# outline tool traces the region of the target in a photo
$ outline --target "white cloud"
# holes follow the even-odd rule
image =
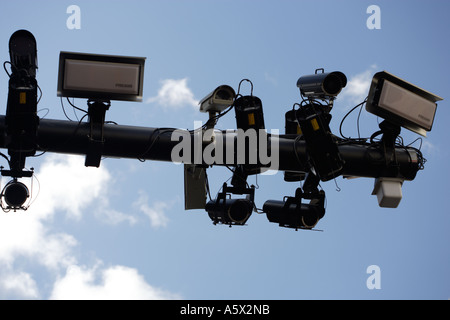
[[[38,289],[36,283],[30,274],[25,272],[19,272],[15,273],[11,272],[6,272],[8,273],[2,275],[0,279],[0,287],[9,292],[13,292],[17,295],[29,299],[35,299],[39,297]]]
[[[267,72],[264,73],[265,80],[272,84],[272,85],[276,86],[278,85],[278,81],[276,77],[274,76],[273,76]]]
[[[152,300],[157,300],[180,299],[179,296],[151,286],[146,282],[142,275],[140,275],[136,269],[122,266],[115,266],[104,269],[100,269],[98,265],[92,268],[82,267],[74,265],[69,267],[65,276],[55,282],[50,299],[56,299],[74,300],[78,299],[89,300],[123,300],[128,299],[135,300],[139,299]]]
[[[82,157],[54,155],[47,155],[46,160],[35,175],[40,178],[31,185],[30,180],[23,182],[28,184],[34,201],[27,211],[0,213],[0,279],[10,279],[0,282],[0,290],[28,298],[37,297],[37,289],[31,273],[14,271],[17,258],[26,258],[34,266],[40,265],[52,273],[57,273],[63,268],[75,263],[77,260],[73,253],[73,249],[78,243],[74,237],[66,233],[52,231],[52,223],[55,212],[66,212],[68,217],[79,219],[82,211],[85,207],[99,197],[101,187],[109,178],[109,173],[104,169],[96,171],[85,169]],[[86,190],[93,190],[87,193]]]
[[[147,99],[145,103],[151,103],[155,102],[165,108],[174,109],[178,109],[186,106],[190,106],[194,108],[198,108],[199,101],[195,99],[194,95],[191,90],[187,85],[188,78],[178,80],[174,79],[170,79],[162,80],[161,83],[162,85],[158,92],[157,96]]]
[[[70,297],[71,292],[84,292],[85,295],[99,292],[101,297],[110,298],[120,297],[120,292],[134,292],[128,297],[137,298],[169,298],[173,296],[154,288],[147,284],[137,271],[123,266],[116,266],[100,271],[103,281],[101,285],[94,285],[93,278],[88,278],[99,268],[75,267],[74,272],[61,277],[60,274],[70,266],[75,266],[79,264],[76,248],[79,244],[78,240],[73,236],[60,230],[55,233],[54,217],[56,213],[63,214],[76,222],[83,218],[83,213],[90,207],[101,222],[113,223],[128,222],[132,224],[136,222],[137,218],[110,208],[108,188],[113,187],[111,175],[105,166],[98,168],[85,168],[84,157],[48,154],[40,168],[36,173],[40,183],[33,183],[33,189],[40,189],[36,198],[37,190],[33,190],[35,200],[27,211],[0,213],[0,297],[14,297],[35,299],[41,297],[33,269],[43,267],[52,278],[57,278],[51,298]],[[163,209],[167,208],[161,204],[150,207],[146,201],[143,205],[143,210],[155,210],[152,214],[157,224],[165,224]],[[52,283],[44,283],[45,288],[51,287]],[[80,285],[72,280],[81,279]],[[18,269],[18,258],[21,262]]]
[[[376,65],[372,65],[369,69],[361,73],[355,75],[349,78],[347,85],[342,91],[338,98],[345,99],[352,103],[357,104],[363,101],[367,96],[369,92],[370,85],[374,74],[375,69],[377,68]]]
[[[82,215],[82,209],[91,204],[100,197],[102,193],[106,192],[105,187],[111,179],[109,172],[104,167],[94,168],[84,166],[84,158],[80,156],[66,156],[49,154],[36,175],[39,180],[40,192],[30,210],[36,211],[40,214],[52,214],[56,210],[61,210],[67,212],[70,218],[80,219]]]
[[[155,287],[148,284],[143,276],[136,269],[124,266],[117,265],[106,268],[101,268],[102,261],[91,267],[75,265],[70,265],[67,269],[65,275],[57,279],[54,284],[49,299],[52,300],[147,300],[161,300],[182,299],[179,295]]]
[[[167,226],[169,220],[164,211],[170,206],[168,204],[160,201],[154,203],[151,207],[148,203],[148,197],[145,193],[141,191],[138,200],[134,204],[135,208],[136,207],[149,218],[152,227],[163,227]]]
[[[66,212],[69,218],[77,220],[82,218],[83,209],[93,204],[97,207],[94,213],[98,219],[110,224],[117,224],[123,222],[135,223],[136,219],[132,216],[117,211],[110,207],[108,196],[109,190],[108,186],[112,184],[112,177],[104,165],[98,168],[89,167],[85,167],[84,162],[84,157],[78,156],[66,156],[53,154],[47,156],[46,162],[42,165],[40,171],[35,175],[39,178],[40,192],[30,210],[48,214],[58,210]]]
[[[62,233],[49,233],[46,223],[40,216],[37,210],[31,211],[4,214],[0,214],[0,263],[4,266],[11,267],[18,256],[22,256],[34,259],[40,264],[50,269],[57,269],[62,266],[65,266],[74,262],[74,257],[70,255],[71,250],[78,242],[70,235]]]
[[[421,149],[423,153],[429,156],[434,156],[439,154],[441,149],[436,145],[432,143],[428,140],[424,139],[422,139],[422,147]],[[417,148],[417,145],[416,146]]]

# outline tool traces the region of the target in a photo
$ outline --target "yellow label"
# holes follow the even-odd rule
[[[19,95],[19,103],[22,104],[26,104],[26,92],[20,92]]]
[[[302,133],[301,129],[299,125],[297,125],[297,133],[298,135],[302,135]]]
[[[249,115],[248,113],[248,121],[249,125],[255,125],[255,118],[254,113],[250,113]]]
[[[314,131],[320,130],[318,129],[320,128],[316,118],[314,118],[311,120],[311,124]]]

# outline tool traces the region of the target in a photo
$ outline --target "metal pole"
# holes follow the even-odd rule
[[[152,128],[109,124],[105,124],[103,131],[104,142],[102,156],[106,157],[164,161],[172,162],[172,149],[180,142],[171,140],[172,132],[176,129],[166,128]],[[90,123],[61,120],[41,119],[38,127],[37,138],[38,151],[43,151],[55,153],[86,155],[88,151],[90,128]],[[379,177],[394,177],[392,172],[386,166],[383,151],[378,148],[357,144],[340,144],[338,148],[345,163],[342,176]],[[298,172],[310,170],[307,158],[306,144],[301,140],[297,141],[289,136],[280,136],[278,140],[279,154],[279,171],[289,171]],[[398,171],[395,176],[407,180],[414,180],[420,165],[420,156],[414,148],[403,147],[394,149],[397,161]],[[5,125],[5,116],[0,116],[0,148],[7,148]],[[231,141],[226,139],[224,134],[223,138],[224,158],[226,155],[227,145]],[[236,155],[234,153],[232,163],[225,163],[230,166],[237,166]],[[202,142],[202,151],[210,143]],[[271,140],[275,137],[269,137],[268,147],[270,148]],[[192,142],[194,133],[185,131],[191,135]],[[215,163],[211,165],[225,165],[222,163]]]

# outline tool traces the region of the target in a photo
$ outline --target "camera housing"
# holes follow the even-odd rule
[[[210,217],[214,224],[221,223],[219,224],[236,225],[244,225],[250,217],[252,213],[253,207],[253,202],[248,199],[222,199],[224,200],[211,201],[206,204],[205,209]]]
[[[200,101],[200,112],[220,112],[233,104],[236,94],[233,88],[227,85],[219,86]]]
[[[24,205],[26,201],[30,198],[30,194],[28,189],[26,185],[14,178],[14,179],[7,183],[3,189],[0,195],[0,205],[2,209],[6,212],[10,210],[24,210],[28,209]],[[3,200],[6,204],[6,207],[3,202]]]
[[[314,98],[327,99],[336,97],[347,84],[347,79],[344,73],[337,71],[328,73],[324,73],[324,69],[320,69],[316,69],[315,74],[303,76],[299,78],[297,82],[297,86],[300,90],[302,96],[310,98]],[[322,73],[318,73],[319,70],[322,70]]]
[[[37,57],[37,43],[35,38],[32,33],[26,30],[18,30],[10,37],[9,46],[10,57],[10,61],[13,67],[17,70],[24,70],[29,77],[36,77],[36,69],[38,68]]]
[[[280,227],[283,227],[296,229],[307,229],[311,230],[315,227],[319,220],[323,218],[325,213],[325,192],[323,191],[314,190],[314,192],[308,192],[304,193],[299,187],[296,191],[295,197],[284,197],[283,201],[271,200],[266,201],[263,206],[263,211],[265,212],[269,222],[278,223]],[[302,199],[309,199],[310,203],[302,203]]]
[[[372,194],[377,196],[378,203],[380,207],[387,208],[397,208],[402,198],[402,189],[403,179],[397,178],[388,178],[382,177],[377,179],[376,177],[374,187]]]

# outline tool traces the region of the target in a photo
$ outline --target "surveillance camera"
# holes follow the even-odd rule
[[[217,200],[218,199],[207,202],[205,209],[208,213],[209,216],[214,223],[214,224],[221,223],[219,224],[238,225],[244,225],[250,217],[252,213],[253,207],[253,201],[248,199],[225,199]]]
[[[10,39],[9,43],[10,61],[13,67],[13,71],[22,69],[26,71],[30,77],[36,77],[36,69],[38,68],[37,61],[37,49],[36,40],[32,33],[26,30],[19,30],[14,32]]]
[[[345,75],[341,72],[337,71],[336,72],[324,73],[322,69],[317,69],[315,74],[303,76],[298,79],[297,85],[300,89],[301,94],[306,97],[317,98],[331,98],[337,96],[346,85],[347,83],[347,79]],[[322,73],[317,73],[318,70],[322,70]]]
[[[26,201],[30,196],[28,188],[21,182],[17,181],[17,179],[14,179],[8,183],[4,188],[1,194],[1,196],[7,204],[7,209],[11,209],[16,210],[25,208],[23,206]]]
[[[221,85],[213,91],[200,101],[200,112],[220,112],[229,106],[233,104],[234,99],[236,95],[234,89],[227,85]]]

